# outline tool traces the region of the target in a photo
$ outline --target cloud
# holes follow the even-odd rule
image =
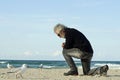
[[[88,3],[83,3],[82,6],[85,7],[90,7],[99,6],[103,4],[103,2],[86,2]]]
[[[80,7],[93,7],[100,6],[105,4],[105,1],[99,1],[101,0],[97,1],[90,1],[86,0],[88,1],[80,1],[74,4],[74,6],[79,8]]]
[[[26,51],[25,50],[24,55],[28,56],[32,56],[37,55],[40,53],[37,51]]]
[[[2,25],[3,23],[3,25],[7,23],[8,25],[9,21],[11,22],[12,21],[7,18],[8,17],[2,16],[0,14],[0,25]]]
[[[29,56],[33,55],[34,54],[30,51],[26,51],[25,53],[24,51],[24,55]]]
[[[53,57],[54,55],[55,57],[61,55],[63,53],[61,51],[57,51],[53,53]]]

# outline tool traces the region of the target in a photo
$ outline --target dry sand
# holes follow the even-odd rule
[[[120,69],[111,69],[108,71],[108,75],[107,77],[101,76],[81,76],[82,72],[82,69],[79,69],[79,75],[77,76],[64,76],[63,73],[68,71],[70,69],[42,69],[42,70],[38,68],[39,69],[28,68],[30,69],[26,69],[28,70],[21,75],[23,75],[23,79],[21,78],[16,79],[15,74],[13,73],[8,74],[10,75],[0,75],[0,80],[120,80]],[[7,72],[9,70],[7,69],[0,69],[0,74],[3,73]]]

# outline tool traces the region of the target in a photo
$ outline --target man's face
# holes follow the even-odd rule
[[[55,31],[56,35],[60,37],[60,38],[64,38],[65,34],[63,31]]]

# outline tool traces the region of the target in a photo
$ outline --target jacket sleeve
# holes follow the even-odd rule
[[[64,48],[67,49],[73,48],[73,36],[71,35],[67,35],[66,38]]]

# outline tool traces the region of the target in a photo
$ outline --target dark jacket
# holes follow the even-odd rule
[[[79,31],[75,29],[71,28],[66,28],[65,31],[65,39],[66,39],[64,47],[65,49],[78,48],[82,51],[89,52],[89,53],[93,53],[93,50],[90,43],[86,37]]]

